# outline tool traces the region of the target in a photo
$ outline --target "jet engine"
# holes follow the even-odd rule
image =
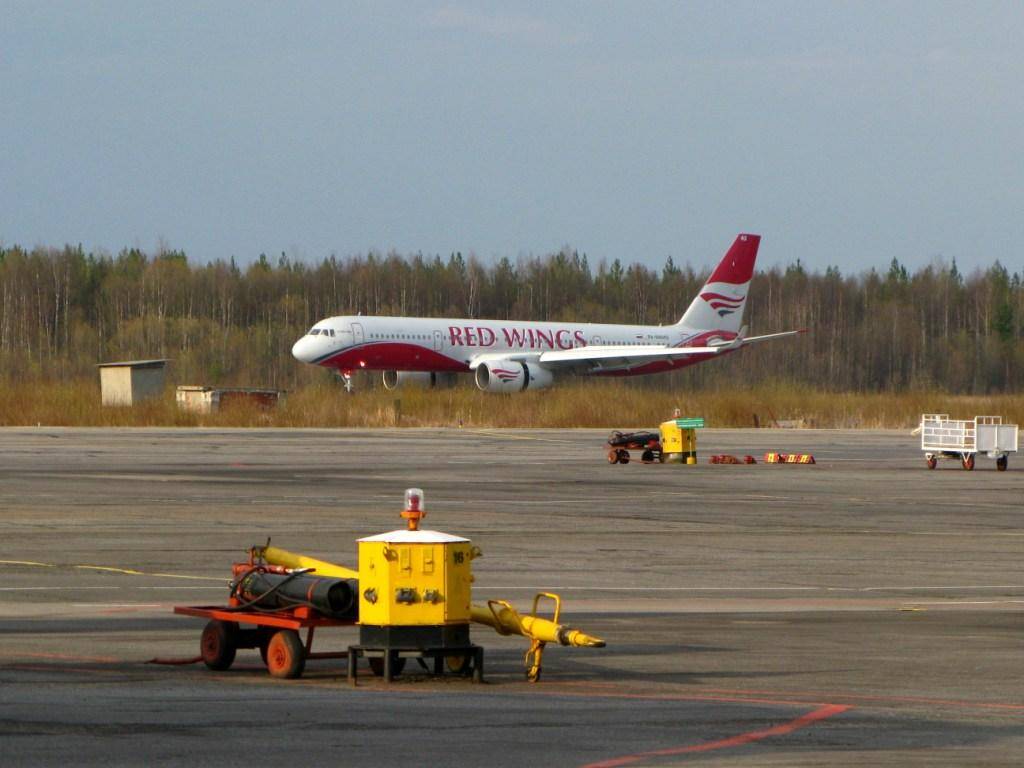
[[[418,388],[429,389],[452,386],[455,378],[454,374],[440,372],[426,372],[385,370],[381,379],[386,390],[395,390],[401,388]]]
[[[500,359],[483,362],[475,370],[475,383],[480,390],[493,393],[511,393],[523,391],[527,389],[543,389],[552,385],[554,378],[551,372],[535,363]]]

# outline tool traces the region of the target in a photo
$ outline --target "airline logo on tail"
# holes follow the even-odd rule
[[[700,297],[712,307],[717,312],[720,317],[731,314],[742,307],[744,300],[744,296],[730,296],[714,292],[705,292],[700,294]]]

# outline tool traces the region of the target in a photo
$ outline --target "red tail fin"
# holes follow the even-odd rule
[[[709,278],[708,283],[726,283],[737,285],[746,283],[751,279],[761,237],[754,234],[739,234],[727,253]]]

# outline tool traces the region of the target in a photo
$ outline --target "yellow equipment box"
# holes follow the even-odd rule
[[[673,419],[660,424],[659,428],[662,447],[662,453],[667,463],[679,463],[696,464],[696,430],[692,428],[684,428],[679,426],[678,420]]]
[[[468,539],[434,531],[401,529],[359,540],[359,622],[363,625],[390,626],[418,626],[469,623],[470,617],[473,547]]]

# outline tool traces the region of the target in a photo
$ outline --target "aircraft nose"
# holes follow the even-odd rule
[[[311,363],[314,357],[314,346],[313,339],[308,336],[304,336],[296,341],[292,348],[292,353],[295,358],[301,362],[306,363]]]

